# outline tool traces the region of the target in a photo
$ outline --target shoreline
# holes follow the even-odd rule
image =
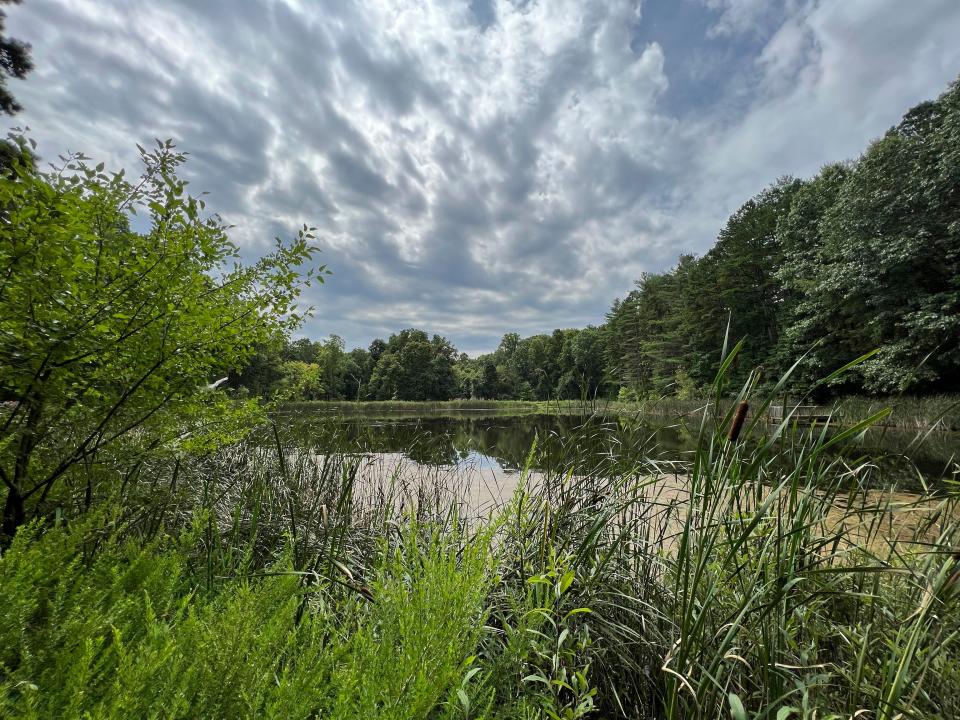
[[[538,401],[508,400],[390,401],[359,401],[337,400],[295,401],[281,404],[271,412],[280,415],[306,411],[345,417],[378,417],[513,416],[541,414],[550,415],[648,415],[652,417],[681,419],[701,416],[711,404],[706,400],[681,400],[665,398],[657,401],[633,402],[600,399],[593,401],[571,400]],[[817,415],[831,415],[837,427],[848,427],[886,407],[892,408],[891,414],[871,427],[950,433],[960,432],[960,399],[944,397],[929,399],[872,399],[851,397],[838,400],[831,405],[817,406]],[[779,422],[779,417],[769,417],[769,422]],[[937,409],[925,405],[944,406]]]

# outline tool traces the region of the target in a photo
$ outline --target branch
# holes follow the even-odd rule
[[[0,466],[0,478],[3,482],[10,490],[15,491],[16,489],[5,470]]]
[[[52,483],[76,462],[88,455],[87,448],[92,441],[99,435],[133,393],[167,361],[168,357],[162,357],[152,366],[130,387],[125,390],[97,426],[78,447],[74,452],[60,463],[49,476],[23,495],[27,498],[42,488]]]

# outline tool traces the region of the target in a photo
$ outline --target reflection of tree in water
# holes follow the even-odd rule
[[[570,415],[528,415],[516,417],[456,419],[455,444],[461,452],[474,451],[494,458],[504,469],[517,470],[524,468],[536,438],[537,450],[531,460],[533,468],[542,471],[572,470],[576,473],[583,474],[610,469],[610,462],[634,462],[668,453],[675,458],[679,451],[690,447],[689,443],[676,428],[657,428],[614,418],[583,417]]]
[[[358,418],[343,419],[325,418],[318,420],[314,418],[312,422],[303,423],[295,432],[298,437],[321,453],[339,452],[352,453],[401,453],[420,464],[447,465],[455,463],[461,458],[453,441],[452,428],[445,427],[434,419],[373,420]]]
[[[481,417],[375,420],[359,418],[339,419],[326,418],[320,421],[304,422],[296,433],[304,442],[323,452],[401,453],[420,464],[448,465],[457,463],[476,453],[492,458],[506,470],[522,469],[537,438],[537,452],[531,461],[535,470],[573,469],[579,473],[595,471],[599,459],[623,455],[626,427],[622,422],[574,416],[528,415],[510,417]],[[654,432],[647,428],[640,434],[652,444],[673,449],[683,444],[675,432]]]
[[[506,470],[519,470],[524,466],[536,436],[538,450],[532,460],[534,469],[542,471],[565,471],[571,469],[577,474],[630,470],[630,465],[645,458],[680,459],[692,452],[695,441],[689,433],[677,427],[657,427],[632,419],[547,415],[527,415],[508,417],[452,417],[379,419],[361,418],[338,419],[303,416],[290,419],[286,427],[305,445],[313,446],[318,452],[400,453],[423,465],[453,465],[476,453],[490,457]],[[950,476],[951,462],[956,462],[956,433],[933,435],[921,445],[908,448],[914,434],[877,431],[867,434],[860,446],[849,449],[852,454],[862,453],[879,459],[884,483],[896,480],[903,488],[917,483],[916,468],[928,479]]]

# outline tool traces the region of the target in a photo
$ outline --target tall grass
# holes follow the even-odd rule
[[[600,718],[936,718],[960,717],[960,529],[956,496],[947,491],[909,497],[881,490],[883,478],[854,442],[881,413],[836,432],[784,422],[772,431],[756,419],[766,402],[749,383],[738,395],[758,411],[734,441],[728,432],[733,410],[696,415],[698,446],[688,461],[659,462],[642,424],[590,422],[568,435],[538,437],[516,491],[485,517],[464,502],[470,479],[447,472],[409,477],[394,465],[373,473],[353,448],[309,448],[271,430],[270,439],[144,468],[118,498],[101,497],[86,514],[63,508],[56,520],[24,529],[0,560],[0,717],[65,717]],[[596,447],[599,433],[608,452],[584,461],[584,448]]]
[[[891,415],[884,425],[912,429],[927,429],[954,432],[960,431],[960,397],[948,395],[936,395],[937,396],[917,397],[906,396],[895,398],[845,397],[837,403],[838,414],[841,420],[847,422],[870,416],[879,409],[887,407],[891,408]]]

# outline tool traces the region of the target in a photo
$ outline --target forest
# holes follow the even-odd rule
[[[467,398],[535,400],[616,397],[629,400],[667,393],[690,398],[711,383],[724,346],[744,339],[744,350],[731,372],[738,383],[759,367],[762,382],[772,382],[799,360],[793,377],[799,389],[809,388],[850,360],[874,352],[856,371],[816,388],[817,396],[954,393],[960,384],[960,83],[954,82],[940,98],[917,105],[857,159],[828,164],[812,179],[779,178],[732,214],[705,256],[681,255],[671,271],[644,274],[625,298],[616,299],[599,325],[525,337],[508,332],[494,352],[472,358],[458,352],[445,337],[410,328],[348,352],[337,335],[322,341],[301,339],[262,346],[254,361],[231,378],[231,384],[255,394],[297,399],[440,400]]]

